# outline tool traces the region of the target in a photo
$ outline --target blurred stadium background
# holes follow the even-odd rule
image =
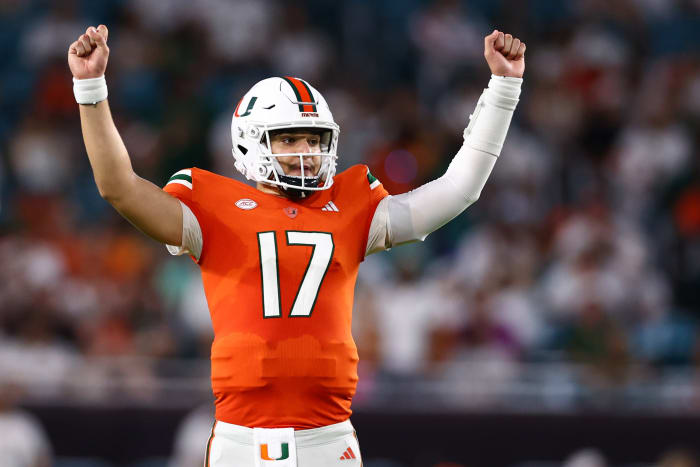
[[[483,56],[483,36],[496,27],[523,38],[528,46],[523,94],[502,155],[478,203],[424,242],[367,258],[357,288],[354,330],[361,357],[355,421],[367,467],[456,466],[569,467],[638,466],[697,467],[700,442],[700,58],[700,2],[696,0],[439,0],[300,0],[108,0],[0,0],[0,466],[186,467],[199,465],[211,422],[208,362],[211,328],[196,265],[140,235],[98,196],[85,153],[65,55],[68,45],[89,25],[108,24],[111,55],[107,73],[112,111],[138,174],[162,185],[177,170],[195,165],[235,177],[230,150],[229,120],[237,99],[256,81],[269,75],[302,75],[324,93],[341,128],[340,169],[365,162],[392,193],[404,192],[441,174],[461,143],[462,131],[489,76]]]

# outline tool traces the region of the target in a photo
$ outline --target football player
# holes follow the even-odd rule
[[[148,236],[167,245],[172,254],[189,254],[200,267],[215,334],[211,351],[212,385],[215,397],[216,419],[206,450],[206,466],[300,466],[361,465],[360,449],[349,419],[357,380],[358,354],[350,331],[354,287],[360,263],[371,253],[423,239],[476,201],[499,155],[519,96],[524,68],[525,43],[496,29],[484,38],[485,56],[492,75],[464,132],[464,142],[443,176],[413,191],[391,196],[362,164],[336,175],[339,129],[323,96],[305,80],[292,76],[267,78],[254,85],[239,101],[233,112],[231,129],[235,167],[257,185],[253,187],[195,167],[176,172],[163,189],[135,175],[125,147],[110,115],[104,74],[109,56],[107,27],[91,27],[69,47],[68,60],[74,79],[74,94],[79,105],[84,140],[99,192],[118,212]]]

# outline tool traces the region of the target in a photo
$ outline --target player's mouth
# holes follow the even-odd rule
[[[296,176],[302,176],[301,166],[291,166],[286,172],[287,175]],[[304,176],[315,176],[316,171],[312,164],[304,164]]]

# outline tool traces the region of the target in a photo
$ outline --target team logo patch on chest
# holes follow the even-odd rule
[[[259,205],[254,200],[246,198],[245,198],[237,200],[235,204],[235,205],[239,208],[243,210],[251,210],[257,207]]]
[[[287,216],[293,219],[293,218],[297,217],[298,213],[298,208],[294,207],[284,207],[283,210]]]

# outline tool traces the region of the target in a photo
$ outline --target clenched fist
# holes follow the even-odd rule
[[[96,78],[103,75],[106,69],[109,53],[109,49],[106,43],[108,36],[108,28],[104,25],[100,25],[96,28],[91,26],[87,28],[86,32],[70,45],[68,52],[68,61],[71,72],[76,79],[81,79]]]
[[[522,78],[524,73],[525,65],[524,55],[526,48],[525,43],[514,37],[510,34],[505,34],[495,29],[491,34],[485,37],[484,42],[484,55],[488,64],[492,74],[499,76]]]

